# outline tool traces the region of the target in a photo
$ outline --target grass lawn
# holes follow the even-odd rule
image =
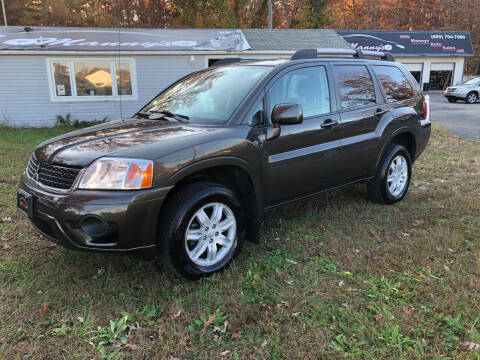
[[[405,200],[393,206],[377,205],[367,201],[365,186],[357,186],[286,206],[267,214],[262,230],[260,246],[247,243],[239,257],[225,273],[197,282],[191,282],[159,272],[154,263],[121,256],[101,255],[68,251],[41,238],[15,208],[15,192],[18,180],[34,147],[40,142],[61,132],[57,129],[15,130],[0,128],[0,359],[81,359],[104,358],[147,359],[242,359],[343,358],[356,357],[368,359],[433,358],[480,359],[480,329],[480,143],[460,139],[435,128],[429,146],[414,167],[413,181]]]

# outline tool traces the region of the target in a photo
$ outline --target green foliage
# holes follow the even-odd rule
[[[358,357],[367,353],[361,348],[367,343],[363,341],[350,341],[345,334],[340,334],[335,337],[330,344],[330,348],[334,350],[339,352],[344,353],[345,356],[350,357]]]
[[[291,27],[296,28],[313,29],[317,29],[326,28],[330,26],[332,22],[332,16],[331,11],[327,10],[328,0],[305,0],[303,10],[300,15],[300,20],[293,19],[292,22]]]
[[[401,284],[399,283],[393,283],[391,279],[383,276],[380,279],[376,277],[372,276],[369,280],[365,281],[370,285],[370,288],[362,291],[365,300],[370,300],[379,299],[388,300],[392,297],[396,296],[400,294],[399,288]]]
[[[62,115],[56,115],[56,119],[55,126],[57,128],[82,128],[100,124],[104,123],[108,120],[108,116],[103,118],[102,120],[84,121],[80,121],[77,119],[72,119],[72,118],[71,114],[67,114],[64,118]]]
[[[465,329],[460,320],[462,315],[460,313],[455,317],[453,318],[449,316],[443,316],[441,319],[441,323],[444,328],[443,334],[444,340],[443,339],[444,349],[448,350],[452,349],[456,343],[460,342],[460,337],[464,337]]]
[[[156,319],[158,316],[158,308],[153,304],[146,304],[140,312],[140,315],[143,320],[150,326],[154,324]]]
[[[364,188],[360,186],[276,209],[266,215],[260,245],[246,243],[241,253],[227,270],[210,278],[192,282],[165,274],[152,263],[128,257],[72,252],[50,243],[36,235],[26,218],[16,212],[15,196],[19,178],[32,151],[38,143],[71,130],[67,128],[29,129],[1,128],[0,136],[0,280],[2,311],[0,322],[0,358],[13,359],[19,357],[81,359],[167,359],[174,357],[185,359],[292,359],[296,358],[369,359],[480,359],[476,344],[480,344],[480,305],[477,295],[480,246],[478,213],[480,208],[477,177],[480,154],[478,143],[462,140],[434,128],[427,152],[445,157],[445,162],[439,163],[421,157],[415,165],[415,178],[408,196],[400,205],[387,208],[364,201]],[[112,316],[116,309],[129,309],[125,320]],[[449,187],[435,182],[441,172]],[[411,225],[416,219],[424,221],[422,226]],[[380,241],[362,242],[379,235]],[[464,184],[472,185],[470,190],[461,190]]]
[[[128,322],[131,321],[131,315],[125,312],[121,312],[122,316],[120,320],[116,321],[110,320],[109,326],[103,328],[99,326],[97,331],[93,332],[97,334],[89,340],[98,346],[97,347],[102,359],[111,359],[115,358],[120,351],[118,346],[127,344],[126,333],[129,327]],[[107,345],[113,345],[117,346],[113,351],[113,352],[108,353],[105,347]]]
[[[188,330],[192,333],[196,333],[200,331],[205,331],[208,327],[222,326],[227,318],[228,320],[228,315],[223,314],[221,310],[218,307],[213,314],[201,314],[199,318],[194,319],[194,323],[188,326]]]
[[[480,344],[480,334],[478,330],[476,330],[476,326],[480,318],[477,317],[473,322],[471,327],[469,331],[471,339],[474,343]]]
[[[318,269],[324,272],[331,274],[335,274],[339,271],[336,265],[331,259],[326,256],[322,254],[318,258],[317,264]]]
[[[389,347],[392,347],[400,352],[404,352],[407,348],[411,347],[416,343],[411,338],[402,334],[399,329],[399,325],[394,325],[393,327],[386,329],[380,330],[379,335],[379,340]]]

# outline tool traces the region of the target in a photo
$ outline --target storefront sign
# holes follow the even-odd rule
[[[149,51],[161,50],[174,51],[198,51],[205,50],[238,51],[248,50],[249,46],[241,30],[197,29],[90,29],[68,28],[35,28],[31,31],[26,32],[23,27],[8,27],[4,29],[0,27],[0,50],[8,50],[83,51],[110,51],[114,50]]]
[[[390,52],[395,55],[412,56],[473,56],[474,53],[469,32],[423,31],[385,31],[351,30],[337,30],[337,33],[345,39],[354,49]]]

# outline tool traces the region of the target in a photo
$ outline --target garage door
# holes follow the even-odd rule
[[[431,66],[431,71],[453,71],[454,69],[454,63],[432,63]]]
[[[404,63],[405,67],[410,71],[421,72],[423,69],[423,64],[421,63]]]

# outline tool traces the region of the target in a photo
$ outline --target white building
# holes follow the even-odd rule
[[[310,47],[351,48],[336,32],[329,30],[270,31],[254,30],[182,29],[117,29],[0,27],[0,124],[21,127],[53,126],[57,115],[66,116],[83,121],[101,120],[107,118],[111,120],[131,116],[163,89],[185,75],[208,67],[217,60],[226,57],[269,57],[288,56],[300,47]]]
[[[442,31],[393,31],[371,30],[337,30],[338,34],[342,36],[354,49],[367,50],[386,51],[392,53],[396,60],[404,64],[412,73],[425,91],[432,90],[442,90],[449,86],[463,81],[465,62],[465,57],[474,55],[471,39],[468,32]]]
[[[85,121],[121,118],[131,116],[163,89],[185,75],[212,65],[216,60],[227,57],[257,58],[288,57],[300,48],[333,48],[346,49],[370,45],[359,45],[357,40],[350,46],[351,39],[340,31],[326,30],[252,30],[186,29],[119,29],[2,27],[0,31],[0,125],[23,127],[53,126],[57,115]],[[405,35],[398,42],[385,40],[377,46],[379,50],[390,51],[409,68],[426,89],[432,88],[432,74],[449,78],[449,82],[460,82],[463,76],[464,56],[472,55],[471,42],[468,33],[464,33],[464,53],[448,51],[449,57],[444,54],[398,54],[394,51],[402,48]],[[444,33],[435,32],[436,37]],[[361,35],[363,39],[373,39]]]

